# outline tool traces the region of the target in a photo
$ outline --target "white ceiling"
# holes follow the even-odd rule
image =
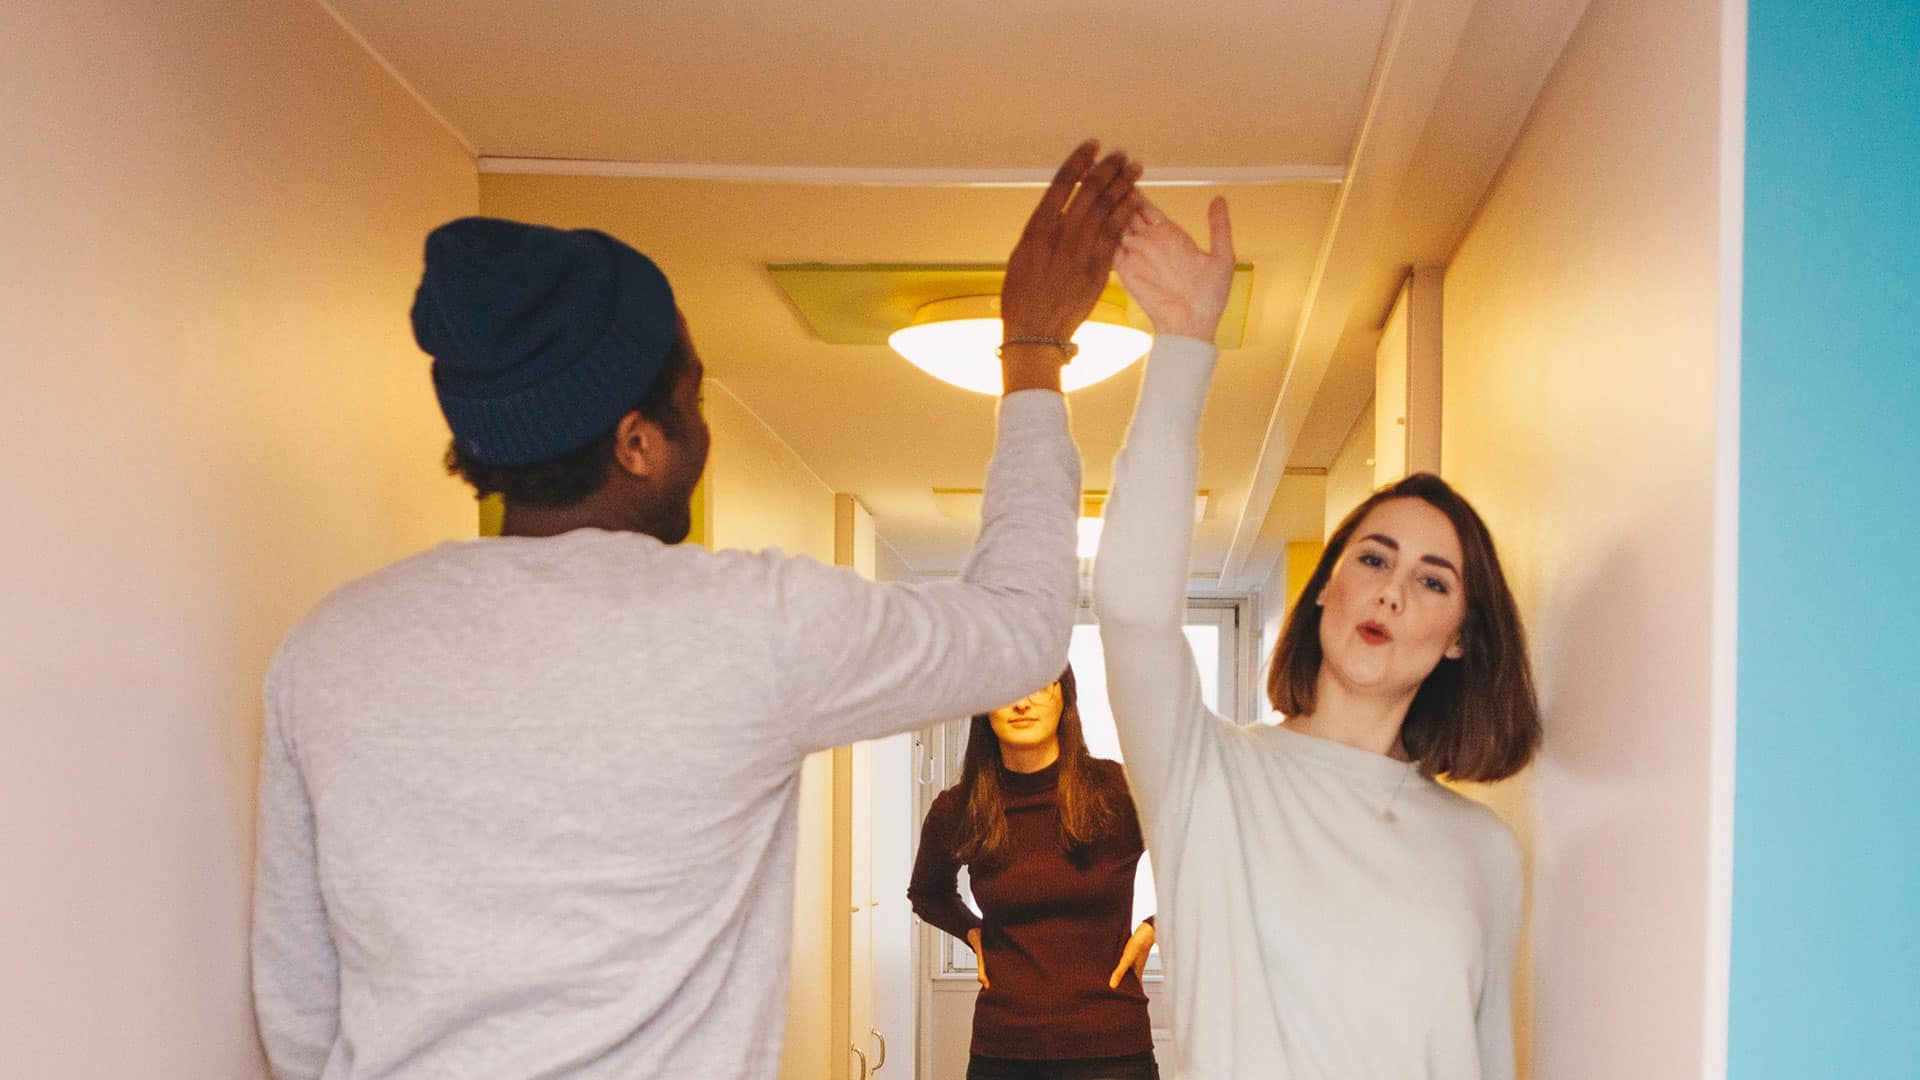
[[[480,157],[485,212],[608,229],[655,257],[672,277],[710,375],[769,424],[835,489],[854,493],[874,512],[881,537],[922,574],[957,570],[972,529],[938,513],[931,488],[977,486],[988,445],[991,401],[931,381],[882,348],[829,346],[814,338],[763,269],[770,262],[996,262],[1004,259],[1037,191],[932,183],[1017,168],[1041,175],[1089,133],[1187,177],[1280,176],[1289,165],[1345,179],[1157,189],[1155,196],[1175,217],[1197,224],[1214,193],[1229,197],[1241,259],[1255,264],[1255,289],[1244,346],[1225,355],[1204,423],[1202,485],[1213,493],[1195,540],[1194,572],[1233,588],[1261,579],[1284,543],[1321,521],[1318,483],[1282,482],[1282,472],[1326,467],[1369,395],[1376,330],[1407,266],[1450,255],[1587,0],[1227,0],[904,4],[894,0],[650,0],[331,0],[331,8]],[[1132,372],[1072,398],[1090,488],[1106,487],[1138,379]],[[891,186],[766,182],[767,177],[816,181],[849,167],[892,178]],[[579,174],[586,160],[632,176],[506,175],[510,169]]]
[[[951,0],[933,5],[884,0],[334,0],[335,9],[484,155],[663,161],[931,166],[1047,164],[1066,131],[1124,135],[1130,148],[1164,163],[1343,162],[1359,115],[1391,0],[1209,0],[1177,5],[1154,0]],[[1196,106],[1226,102],[1287,121],[1237,130],[1234,114]]]

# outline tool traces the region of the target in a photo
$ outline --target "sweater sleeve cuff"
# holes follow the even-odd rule
[[[1139,409],[1151,416],[1165,416],[1165,429],[1135,422],[1135,430],[1170,430],[1189,431],[1198,430],[1219,352],[1211,343],[1184,336],[1157,337],[1146,368]]]
[[[998,409],[998,424],[1002,431],[1043,431],[1051,427],[1064,428],[1067,414],[1066,402],[1063,394],[1050,390],[1021,390],[1000,398]]]

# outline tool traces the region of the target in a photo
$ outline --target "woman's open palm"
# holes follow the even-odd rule
[[[1169,219],[1157,206],[1145,200],[1123,238],[1114,264],[1124,286],[1153,322],[1155,334],[1187,336],[1212,341],[1232,286],[1235,258],[1227,207],[1224,198],[1215,198],[1209,208],[1211,251],[1202,251],[1186,231]]]

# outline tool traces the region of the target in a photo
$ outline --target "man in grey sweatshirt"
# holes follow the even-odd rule
[[[881,586],[808,559],[681,546],[709,442],[697,399],[702,367],[664,276],[644,256],[609,236],[470,217],[434,231],[413,315],[453,437],[449,466],[507,503],[502,537],[445,543],[336,590],[289,634],[267,675],[253,941],[257,1018],[276,1078],[756,1078],[776,1075],[783,1032],[801,759],[809,752],[985,710],[1048,683],[1063,665],[1075,604],[1079,466],[1058,384],[1070,337],[1106,284],[1115,246],[1137,204],[1138,165],[1087,143],[1066,160],[1011,255],[1003,296],[1005,389],[977,544],[959,581]]]

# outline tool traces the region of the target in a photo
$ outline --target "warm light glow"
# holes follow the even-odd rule
[[[1082,517],[1078,519],[1078,540],[1077,553],[1080,558],[1091,558],[1096,554],[1103,530],[1104,518]]]
[[[983,394],[999,395],[1004,387],[997,350],[1003,339],[1003,327],[998,315],[998,297],[978,296],[938,301],[922,306],[913,324],[890,335],[889,345],[919,368],[948,383]],[[1102,302],[1071,338],[1080,347],[1077,357],[1062,369],[1062,389],[1070,393],[1113,376],[1143,357],[1153,341],[1148,333],[1124,324],[1124,312],[1116,305]]]

